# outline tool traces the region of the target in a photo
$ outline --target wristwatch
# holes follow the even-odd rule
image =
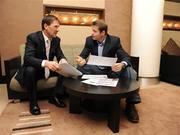
[[[123,65],[122,69],[123,67],[123,69],[126,68],[126,63],[125,62],[121,62]]]

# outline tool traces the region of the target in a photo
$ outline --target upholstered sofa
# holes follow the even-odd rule
[[[7,79],[8,98],[11,99],[19,99],[21,100],[26,99],[28,98],[27,91],[23,88],[20,85],[17,81],[18,80],[14,79],[15,75],[17,71],[20,67],[22,63],[24,54],[24,51],[25,45],[21,45],[20,48],[20,55],[14,58],[7,60],[5,60],[5,71]],[[52,88],[54,87],[57,80],[57,77],[52,77],[47,80],[43,79],[43,80],[38,81],[38,94],[41,98],[45,98],[49,95]],[[76,64],[74,58],[76,56],[79,54],[83,47],[83,45],[78,45],[72,44],[74,45],[61,45],[61,47],[68,61],[71,65],[76,66]],[[139,65],[139,58],[137,57],[131,57],[131,61],[134,68],[138,73]]]

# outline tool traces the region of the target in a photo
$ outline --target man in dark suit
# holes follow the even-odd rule
[[[82,73],[87,74],[105,74],[109,77],[118,78],[125,77],[133,79],[136,79],[136,75],[131,66],[130,59],[129,55],[124,51],[121,45],[120,40],[118,37],[112,36],[107,33],[108,26],[105,22],[101,20],[97,20],[92,23],[92,36],[87,37],[86,40],[84,48],[80,54],[80,55],[76,57],[76,61],[78,65],[78,68]],[[137,123],[139,122],[139,118],[138,113],[135,107],[135,104],[142,102],[138,93],[135,93],[132,97],[128,97],[126,100],[126,106],[125,113],[129,121],[134,122],[132,123]],[[117,63],[116,63],[111,67],[98,66],[94,65],[90,65],[86,64],[86,59],[90,54],[92,55],[110,57],[116,57],[118,58]]]
[[[58,18],[52,15],[46,15],[42,20],[41,27],[42,25],[42,31],[35,32],[35,33],[28,34],[25,48],[24,63],[22,67],[15,78],[19,81],[20,84],[26,88],[29,93],[30,103],[30,110],[31,114],[36,115],[42,114],[41,113],[41,112],[37,102],[37,81],[44,78],[48,79],[51,76],[58,76],[58,80],[55,88],[52,92],[52,96],[50,98],[49,102],[59,107],[65,107],[65,104],[62,99],[64,92],[62,88],[62,81],[63,77],[55,72],[62,69],[59,67],[59,63],[67,63],[66,59],[60,47],[60,38],[57,37],[58,29],[60,25]],[[52,60],[55,56],[56,57],[58,62]]]

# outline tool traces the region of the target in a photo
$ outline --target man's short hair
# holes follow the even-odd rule
[[[60,25],[60,22],[58,18],[56,16],[52,15],[48,15],[44,16],[44,18],[42,20],[41,24],[42,30],[46,29],[44,28],[44,24],[50,25],[54,20],[57,20],[59,23]]]
[[[100,32],[105,31],[105,34],[107,34],[108,29],[108,25],[102,20],[96,20],[92,22],[92,26],[97,26],[98,27]]]

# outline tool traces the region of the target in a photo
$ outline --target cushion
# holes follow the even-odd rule
[[[162,51],[164,54],[173,55],[180,56],[180,48],[172,38],[171,37],[163,48]]]
[[[75,64],[73,62],[73,58],[72,47],[68,45],[61,45],[61,48],[64,54],[67,59],[68,63],[72,65]]]
[[[52,88],[55,87],[58,77],[51,77],[47,79],[42,79],[37,82],[37,90],[39,91]],[[21,92],[25,92],[27,91],[23,88],[21,86],[17,80],[16,81],[15,77],[17,73],[12,77],[12,78],[10,82],[10,88],[15,91]]]
[[[73,44],[75,45],[61,45],[61,48],[64,54],[67,59],[68,63],[74,66],[75,67],[76,66],[75,57],[75,56],[79,55],[83,48],[83,45],[77,45]]]
[[[83,45],[75,45],[75,47],[73,47],[73,57],[74,55],[73,61],[73,63],[74,61],[73,66],[77,66],[77,63],[75,61],[75,57],[79,55],[80,55],[80,54],[83,49]]]

